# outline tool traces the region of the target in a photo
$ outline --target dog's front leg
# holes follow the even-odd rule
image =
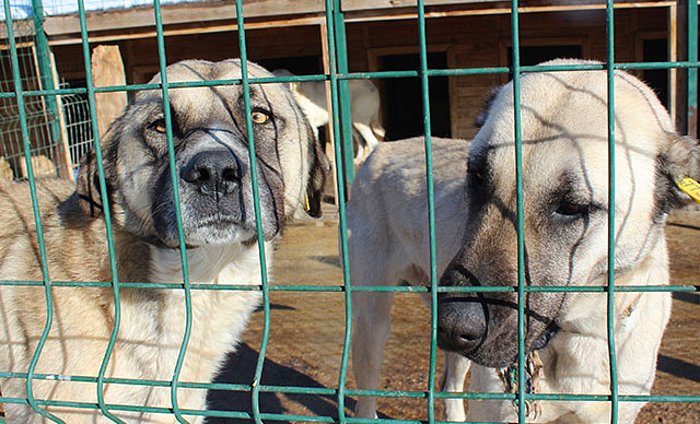
[[[353,370],[355,375],[357,387],[361,389],[376,390],[379,383],[384,348],[390,333],[392,293],[365,293],[359,292],[353,294],[353,320],[355,324],[352,345],[352,352]],[[376,398],[363,396],[358,399],[355,411],[355,416],[365,418],[376,418]]]
[[[466,376],[471,366],[471,361],[462,355],[452,352],[445,351],[444,354],[445,361],[443,374],[441,380],[441,390],[445,392],[463,392],[465,383]],[[448,421],[465,422],[466,416],[463,399],[445,399],[446,413],[446,417]]]

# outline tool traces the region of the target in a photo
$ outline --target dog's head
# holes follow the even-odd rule
[[[527,74],[522,77],[521,95],[524,220],[524,283],[529,286],[605,284],[608,259],[608,162],[606,73],[602,71]],[[617,71],[615,78],[615,194],[615,269],[618,281],[623,283],[630,270],[639,268],[652,257],[666,261],[663,243],[663,225],[670,210],[691,201],[674,183],[684,176],[699,177],[697,141],[677,136],[668,114],[650,89],[631,75]],[[443,275],[440,284],[452,286],[516,286],[518,278],[513,86],[509,83],[499,90],[477,135],[471,145],[466,186],[468,202],[467,231],[464,244]],[[502,367],[513,362],[517,354],[517,293],[442,294],[439,299],[439,342],[443,348],[460,352],[483,366]],[[544,347],[567,315],[568,294],[560,293],[528,293],[525,299],[525,347],[528,352]],[[647,281],[630,282],[643,285]]]
[[[243,92],[241,85],[169,89],[169,95],[175,153],[175,168],[186,244],[190,246],[243,242],[254,239],[256,226]],[[130,232],[157,245],[175,248],[179,243],[162,95],[160,90],[139,92],[121,115],[110,127],[103,139],[104,165],[111,205],[118,222]],[[262,227],[265,239],[271,239],[280,233],[286,218],[305,210],[316,217],[320,212],[320,197],[328,167],[328,162],[309,124],[284,84],[250,85],[251,117],[254,136]],[[241,78],[240,62],[236,59],[215,63],[204,61],[184,61],[168,66],[168,82],[195,82]],[[81,162],[77,191],[83,211],[92,215],[100,213],[102,206],[94,152]],[[272,75],[257,65],[249,63],[249,76],[267,77]],[[150,82],[161,82],[158,75]]]

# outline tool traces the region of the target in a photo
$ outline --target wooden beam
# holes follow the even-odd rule
[[[93,82],[95,87],[122,85],[126,85],[126,79],[123,61],[120,51],[119,46],[113,45],[99,45],[93,49],[91,66],[92,68]],[[127,96],[126,92],[122,91],[121,92],[95,93],[95,106],[97,117],[97,125],[100,136],[104,135],[111,123],[120,115],[127,104]]]
[[[210,1],[161,6],[162,21],[165,26],[171,25],[220,21],[235,21],[236,17],[234,5],[228,2],[214,2]],[[89,31],[102,31],[119,29],[123,30],[134,28],[154,26],[154,11],[152,7],[136,7],[132,8],[87,13],[86,18],[87,26]],[[320,0],[296,0],[292,2],[285,0],[249,0],[244,2],[243,10],[246,18],[275,17],[284,17],[289,18],[294,15],[318,13],[324,12],[324,2]],[[69,15],[47,16],[44,22],[44,29],[49,36],[71,33],[80,33],[80,25],[78,13]]]
[[[127,32],[122,32],[118,29],[108,31],[94,32],[89,35],[88,40],[91,43],[129,40],[133,39],[156,38],[157,32],[153,26],[131,29]],[[184,35],[214,33],[236,31],[238,26],[234,23],[219,23],[205,24],[197,22],[198,23],[187,25],[180,25],[164,28],[163,33],[165,37]],[[246,22],[245,27],[250,29],[318,25],[325,21],[325,17],[317,16],[305,16],[303,17],[284,19],[274,19],[263,21]],[[59,35],[54,37],[49,40],[50,46],[80,44],[82,41],[80,34]]]
[[[203,2],[163,6],[162,13],[166,36],[197,33],[229,31],[235,30],[235,11],[233,5],[216,2]],[[324,1],[320,0],[249,0],[243,3],[248,28],[266,28],[286,26],[320,24],[324,19]],[[151,37],[155,36],[153,9],[148,7],[87,13],[87,24],[91,42],[98,42]],[[382,20],[416,19],[415,0],[344,0],[345,22],[365,22]],[[509,2],[493,0],[426,0],[426,18],[432,18],[511,13]],[[52,45],[81,43],[78,14],[46,17],[44,27]],[[605,4],[595,0],[574,0],[562,2],[545,0],[534,2],[524,1],[518,10],[523,13],[588,10],[605,9]],[[615,3],[617,9],[634,8],[665,7],[675,4],[674,0],[627,1],[623,0]],[[5,26],[0,25],[0,39]]]
[[[668,50],[668,60],[674,62],[678,60],[677,47],[678,28],[677,27],[677,7],[675,3],[668,8],[667,40]],[[676,116],[677,118],[677,98],[678,94],[677,91],[678,87],[677,80],[677,68],[669,69],[668,94],[669,92],[669,113],[677,127]]]

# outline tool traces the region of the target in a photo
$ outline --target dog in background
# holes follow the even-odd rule
[[[106,133],[103,146],[108,199],[101,198],[95,156],[89,153],[81,164],[77,188],[64,180],[49,179],[36,182],[48,260],[48,277],[53,281],[112,282],[103,214],[104,202],[110,203],[118,277],[122,282],[182,283],[179,242],[160,90],[140,92]],[[176,170],[191,283],[255,285],[261,283],[243,94],[240,85],[175,89],[170,91]],[[281,84],[251,85],[252,122],[256,146],[262,228],[269,262],[274,240],[279,237],[287,219],[308,210],[316,216],[320,210],[320,195],[328,165],[309,124],[286,86]],[[107,364],[105,377],[162,380],[171,380],[185,329],[185,297],[182,290],[122,288],[120,294],[121,321],[114,348]],[[35,369],[37,373],[58,376],[97,376],[115,323],[115,303],[111,287],[55,287],[51,287],[54,320]],[[180,377],[181,381],[209,383],[237,342],[260,298],[259,291],[192,291],[192,330]],[[42,286],[0,286],[0,369],[4,372],[26,373],[47,319],[44,291]],[[0,276],[1,280],[43,280],[29,190],[25,182],[0,185]],[[104,384],[104,399],[107,404],[171,408],[169,388],[140,385]],[[167,67],[170,81],[190,82],[241,78],[239,60],[219,62],[185,61]],[[96,403],[96,383],[74,382],[67,377],[33,381],[33,397],[46,400]],[[109,422],[99,411],[49,405],[47,411],[70,423]],[[8,422],[33,423],[44,421],[25,404],[4,404]],[[180,409],[204,409],[206,390],[178,389],[178,402]],[[164,414],[110,410],[116,417],[129,422],[172,422],[172,417]],[[27,398],[24,378],[2,378],[0,385],[4,397]],[[251,77],[270,77],[271,73],[249,62]]]
[[[606,284],[608,232],[608,161],[606,72],[600,71],[528,73],[521,78],[525,260],[526,286],[598,286]],[[434,169],[438,270],[443,270],[440,286],[517,286],[517,244],[513,88],[511,83],[498,90],[483,117],[482,126],[470,146],[436,140]],[[615,207],[615,285],[667,285],[670,277],[664,227],[668,213],[691,200],[676,184],[682,177],[700,177],[698,142],[676,134],[671,119],[650,88],[626,72],[615,72],[616,203]],[[357,174],[348,208],[351,277],[355,285],[392,285],[404,280],[425,282],[428,235],[425,176],[420,140],[395,145],[382,144]],[[525,297],[525,346],[529,368],[528,382],[537,393],[609,394],[606,293],[530,292]],[[444,385],[448,392],[462,385],[469,359],[471,364],[470,392],[511,392],[504,375],[517,359],[517,294],[513,292],[440,293],[438,305],[438,344],[449,352]],[[624,395],[649,395],[654,380],[658,348],[670,315],[671,293],[616,293],[614,322],[619,390]],[[360,389],[376,389],[382,352],[389,330],[390,293],[356,293],[353,300],[354,314],[353,364]],[[528,404],[527,421],[535,423],[560,422],[600,423],[610,421],[610,402],[539,401]],[[448,421],[517,421],[516,409],[511,401],[471,401],[466,416],[462,404],[447,405]],[[633,422],[644,402],[620,402],[619,422]],[[371,397],[358,400],[357,416],[374,417],[376,405]],[[558,60],[543,65],[590,63]]]

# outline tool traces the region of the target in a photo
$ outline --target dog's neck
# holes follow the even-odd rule
[[[222,278],[226,280],[225,274],[235,275],[248,274],[250,269],[260,270],[257,243],[253,243],[250,247],[243,244],[215,245],[202,246],[192,249],[187,249],[187,260],[189,281],[195,283],[251,284],[259,284],[259,272],[252,276],[255,281],[237,281],[241,278],[235,277],[230,281],[218,281]],[[151,257],[150,271],[147,279],[152,282],[175,283],[181,283],[183,279],[181,255],[179,250],[149,246]]]
[[[561,330],[545,348],[539,351],[544,367],[540,390],[546,393],[602,393],[609,389],[608,364],[609,355],[607,333],[607,305],[605,293],[573,293],[564,305],[559,323]],[[662,334],[670,315],[671,293],[628,293],[623,292],[615,294],[615,315],[613,319],[620,390],[628,394],[648,394],[654,379],[656,358]],[[661,237],[648,256],[642,260],[638,267],[616,274],[615,285],[663,285],[669,283],[668,259],[665,239]],[[547,409],[542,411],[550,420],[572,413],[579,415],[588,413],[585,404],[548,402]],[[600,284],[604,281],[597,281],[593,284]]]
[[[568,295],[557,320],[558,327],[563,331],[596,337],[607,337],[607,305],[605,293],[577,293]],[[669,284],[670,278],[667,248],[665,239],[662,235],[646,257],[635,267],[615,273],[615,286],[636,285],[662,285]],[[628,317],[635,304],[639,301],[640,293],[630,292],[615,293],[616,304],[615,319],[616,325],[620,320]],[[591,282],[591,286],[606,286],[605,276]],[[591,320],[591,316],[601,317],[597,320]]]

